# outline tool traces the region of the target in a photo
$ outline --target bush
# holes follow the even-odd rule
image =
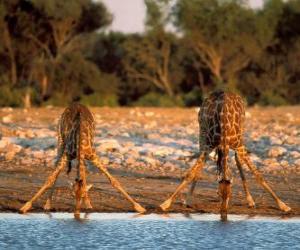
[[[132,106],[151,107],[167,107],[180,106],[184,106],[184,103],[181,97],[180,96],[172,97],[153,92],[151,92],[139,98],[136,102],[132,103]]]
[[[92,106],[107,106],[114,107],[119,105],[118,101],[118,97],[115,95],[114,94],[104,95],[100,93],[94,93],[90,95],[84,95],[81,99],[81,103],[85,105]]]
[[[193,90],[183,95],[183,97],[184,105],[188,107],[196,106],[200,106],[202,103],[203,99],[201,91],[199,87],[194,87]]]
[[[11,89],[7,86],[1,86],[0,89],[0,106],[6,106],[17,107],[22,106],[22,93],[19,91],[15,89]]]
[[[285,99],[278,94],[274,93],[271,91],[267,91],[263,93],[262,94],[260,98],[259,103],[260,104],[265,106],[267,105],[278,106],[283,105],[287,105],[288,103]]]

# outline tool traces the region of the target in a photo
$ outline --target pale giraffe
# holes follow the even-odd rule
[[[95,130],[95,123],[92,113],[84,106],[78,103],[74,103],[67,107],[61,116],[58,126],[58,156],[55,164],[56,168],[52,174],[48,178],[44,185],[40,189],[20,210],[22,213],[26,213],[32,206],[32,203],[36,200],[48,189],[52,187],[48,198],[44,207],[48,211],[51,207],[51,202],[54,186],[57,179],[62,170],[68,165],[68,173],[71,169],[71,161],[74,160],[76,161],[77,178],[73,186],[76,200],[74,215],[78,217],[80,213],[82,198],[87,209],[88,208],[92,208],[88,194],[88,189],[86,179],[86,170],[85,161],[89,161],[101,171],[104,173],[114,187],[126,197],[133,205],[135,210],[143,214],[146,210],[138,203],[123,189],[121,185],[107,170],[100,161],[93,147],[94,134]]]
[[[255,175],[257,182],[267,191],[272,195],[278,206],[283,211],[287,212],[291,209],[283,202],[282,202],[265,181],[262,175],[251,161],[245,148],[243,140],[245,113],[245,106],[241,97],[236,94],[219,91],[213,93],[205,99],[199,113],[198,118],[200,130],[199,145],[200,143],[200,155],[194,166],[189,169],[182,183],[177,188],[173,194],[164,202],[160,205],[161,209],[165,211],[169,208],[179,192],[192,181],[192,184],[186,200],[187,204],[191,202],[191,197],[208,155],[215,149],[217,153],[217,163],[219,174],[219,193],[221,200],[221,204],[220,209],[221,219],[226,220],[227,216],[228,204],[231,193],[231,180],[230,171],[227,164],[229,149],[235,150],[235,158],[238,169],[242,179],[244,189],[249,206],[254,208],[255,204],[247,186],[247,183],[242,169],[242,165],[246,164],[251,172]]]

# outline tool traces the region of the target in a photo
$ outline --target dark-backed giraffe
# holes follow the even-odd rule
[[[200,130],[199,142],[200,146],[200,155],[194,166],[189,169],[183,181],[166,201],[160,205],[161,209],[165,211],[169,208],[179,192],[187,185],[192,182],[190,190],[187,197],[187,203],[191,202],[192,193],[195,188],[197,180],[205,163],[208,154],[214,150],[217,152],[217,163],[219,175],[218,177],[219,183],[219,188],[218,192],[221,199],[220,211],[221,219],[226,220],[227,216],[228,204],[231,193],[231,180],[230,171],[227,164],[229,149],[235,150],[235,155],[236,163],[242,179],[244,189],[249,206],[253,208],[255,204],[248,189],[246,180],[242,169],[242,165],[247,165],[249,169],[255,176],[257,181],[264,189],[270,193],[281,210],[286,212],[291,209],[285,203],[281,201],[266,182],[261,174],[249,158],[247,151],[244,145],[243,138],[245,114],[245,106],[241,97],[237,94],[219,91],[213,93],[205,99],[199,113],[198,118]]]
[[[54,185],[59,175],[66,166],[68,166],[68,172],[70,172],[72,166],[71,161],[76,161],[77,178],[73,186],[76,199],[74,215],[78,217],[80,213],[82,198],[87,209],[88,208],[92,208],[88,194],[88,189],[86,179],[86,172],[85,161],[89,161],[101,171],[104,173],[114,187],[124,195],[133,205],[135,210],[141,213],[147,211],[138,203],[125,191],[121,185],[107,170],[100,161],[94,149],[93,144],[95,129],[95,124],[93,116],[89,109],[82,105],[77,103],[74,103],[67,107],[61,116],[58,126],[58,142],[57,159],[55,165],[56,167],[54,171],[48,178],[44,185],[40,189],[20,210],[22,213],[26,213],[32,206],[32,203],[36,200],[48,189],[52,187],[44,208],[48,210],[51,208],[51,201]]]

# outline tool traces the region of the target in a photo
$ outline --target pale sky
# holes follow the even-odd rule
[[[120,31],[126,33],[143,32],[144,28],[145,11],[144,0],[101,0],[107,7],[114,17],[113,22],[110,28],[110,30],[116,31]],[[255,8],[263,6],[262,5],[263,0],[250,0],[251,6]]]

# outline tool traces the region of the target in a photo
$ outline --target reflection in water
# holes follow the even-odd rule
[[[0,249],[201,249],[229,248],[236,249],[246,249],[250,248],[271,249],[299,249],[300,235],[300,219],[283,219],[256,217],[250,219],[244,216],[229,215],[229,220],[226,224],[219,221],[219,215],[197,215],[193,214],[187,215],[178,214],[146,215],[138,215],[134,213],[99,213],[81,214],[81,220],[75,220],[72,213],[55,213],[51,214],[30,214],[26,215],[10,214],[0,214]]]

